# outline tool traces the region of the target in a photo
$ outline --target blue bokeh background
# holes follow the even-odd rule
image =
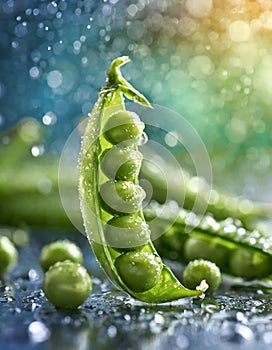
[[[231,191],[257,199],[269,200],[271,185],[268,175],[272,169],[271,154],[271,86],[272,70],[270,66],[271,32],[270,18],[272,6],[269,2],[245,2],[241,5],[231,1],[202,1],[199,5],[193,0],[161,0],[155,1],[135,0],[61,0],[57,1],[39,0],[0,0],[0,131],[8,129],[25,117],[35,118],[46,126],[44,148],[45,152],[59,154],[66,139],[84,115],[90,111],[96,99],[99,89],[105,83],[105,73],[113,58],[122,55],[129,55],[133,62],[123,68],[123,75],[153,103],[169,107],[187,119],[198,132],[209,152],[212,162],[215,183]]]

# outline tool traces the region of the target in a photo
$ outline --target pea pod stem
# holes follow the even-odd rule
[[[87,235],[96,256],[102,267],[111,280],[125,291],[135,298],[147,303],[157,303],[169,301],[183,297],[194,296],[199,296],[203,294],[203,290],[190,290],[181,285],[167,266],[163,265],[158,283],[151,288],[145,291],[137,291],[131,290],[120,276],[115,265],[115,261],[121,254],[109,246],[106,241],[99,197],[99,158],[105,147],[105,142],[101,136],[102,125],[112,112],[112,108],[125,109],[123,95],[137,102],[149,107],[150,105],[147,100],[130,85],[121,75],[119,68],[121,66],[129,61],[128,57],[122,57],[113,61],[108,73],[107,86],[101,89],[98,101],[90,115],[83,139],[80,157],[79,172],[79,192],[82,214]],[[154,259],[159,257],[150,239],[140,250],[145,254],[153,254]],[[139,213],[143,218],[143,212]]]

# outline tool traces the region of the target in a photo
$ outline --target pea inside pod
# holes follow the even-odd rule
[[[203,295],[204,288],[198,288],[191,290],[182,285],[167,266],[163,264],[151,241],[149,227],[145,221],[141,204],[143,190],[139,188],[138,178],[143,156],[137,147],[145,124],[133,113],[126,111],[124,100],[124,96],[146,107],[151,107],[146,98],[131,86],[122,76],[120,72],[120,67],[129,61],[128,57],[121,57],[114,60],[108,72],[106,87],[101,89],[98,100],[89,118],[83,139],[80,156],[79,193],[82,213],[87,235],[98,260],[106,273],[113,282],[132,296],[140,300],[153,303],[164,302],[184,297]],[[123,202],[128,199],[128,208],[119,207],[116,192]],[[124,181],[132,182],[130,195],[128,189],[123,188]],[[101,192],[105,190],[107,193],[101,201]],[[131,199],[127,198],[132,194]]]
[[[150,231],[148,226],[142,218],[136,215],[128,215],[115,218],[108,221],[105,231],[105,237],[108,244],[115,249],[119,251],[135,250],[140,248],[149,242],[150,238]]]
[[[232,251],[230,258],[230,272],[237,276],[242,276],[247,279],[260,278],[264,277],[272,273],[272,257],[266,255],[261,252],[255,251],[251,249],[239,248]]]
[[[104,127],[104,136],[110,143],[114,144],[118,144],[122,142],[127,141],[138,142],[142,134],[144,128],[144,124],[136,113],[129,111],[124,110],[120,110],[111,115],[110,119],[107,122]]]
[[[132,181],[136,178],[140,168],[143,156],[140,152],[132,147],[125,144],[125,147],[116,146],[107,149],[102,153],[101,158],[101,168],[105,175],[110,179],[120,180],[127,181],[132,180]]]
[[[154,287],[158,282],[160,278],[161,273],[162,265],[161,259],[152,254],[144,252],[129,252],[118,257],[115,262],[115,265],[122,279],[131,290],[138,292],[143,292],[148,290]]]
[[[183,253],[186,261],[190,261],[196,259],[206,259],[211,261],[219,266],[227,266],[228,264],[230,251],[227,248],[220,244],[216,238],[211,241],[204,238],[196,237],[192,236],[187,239],[184,244],[183,249]]]
[[[135,213],[141,209],[142,202],[145,197],[145,192],[141,186],[135,184],[131,181],[117,181],[109,180],[103,184],[100,188],[100,193],[101,205],[104,210],[114,215],[122,215],[126,214]]]
[[[161,255],[166,258],[183,262],[188,262],[197,259],[205,259],[216,263],[222,272],[249,280],[256,279],[267,279],[271,280],[272,272],[272,252],[271,235],[267,233],[255,230],[251,231],[246,230],[239,221],[229,218],[222,221],[217,221],[210,216],[199,217],[193,216],[193,213],[180,208],[178,216],[171,230],[161,237],[156,243],[157,248]],[[161,204],[154,203],[144,212],[147,219],[153,219],[157,211],[160,216],[160,226],[167,227],[172,216],[176,217],[176,211],[171,214],[171,205],[164,205],[162,210]],[[186,227],[191,221],[194,226],[190,232],[186,232]]]

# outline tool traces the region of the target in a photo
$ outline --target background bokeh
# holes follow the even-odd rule
[[[28,0],[0,0],[0,131],[7,130],[22,118],[31,117],[43,123],[45,139],[31,151],[36,158],[44,154],[59,154],[68,136],[83,116],[89,112],[105,79],[105,72],[113,58],[122,55],[129,55],[133,62],[123,68],[124,75],[154,103],[168,107],[179,113],[194,126],[207,148],[212,162],[215,184],[230,192],[264,202],[271,202],[271,153],[272,139],[271,124],[272,70],[272,2],[268,0],[249,1],[243,0],[137,0],[72,0],[68,1]],[[185,168],[188,160],[180,155]]]

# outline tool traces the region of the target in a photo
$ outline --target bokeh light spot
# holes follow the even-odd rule
[[[175,147],[178,143],[178,138],[177,138],[178,136],[176,132],[173,131],[168,133],[165,136],[165,143],[170,147]]]
[[[229,34],[232,41],[237,42],[241,42],[248,41],[250,37],[250,27],[248,23],[246,22],[241,20],[237,20],[237,21],[232,22],[229,28]]]
[[[57,122],[57,118],[55,114],[56,113],[54,113],[50,111],[46,113],[42,118],[42,120],[43,124],[48,126],[51,125],[55,124]]]
[[[63,77],[60,71],[56,70],[52,70],[54,71],[49,72],[47,76],[47,83],[49,87],[53,88],[57,88],[62,84],[63,78]]]
[[[188,11],[192,16],[197,17],[203,17],[207,16],[212,9],[213,8],[213,4],[212,0],[200,0],[202,1],[196,0],[187,0],[186,3],[186,7]]]
[[[32,79],[38,79],[40,75],[40,71],[38,67],[34,66],[30,68],[29,73],[29,74]]]
[[[189,61],[188,65],[189,71],[192,76],[196,78],[203,78],[205,77],[213,74],[215,68],[214,64],[208,56],[204,55],[197,55],[199,56],[195,56]]]

